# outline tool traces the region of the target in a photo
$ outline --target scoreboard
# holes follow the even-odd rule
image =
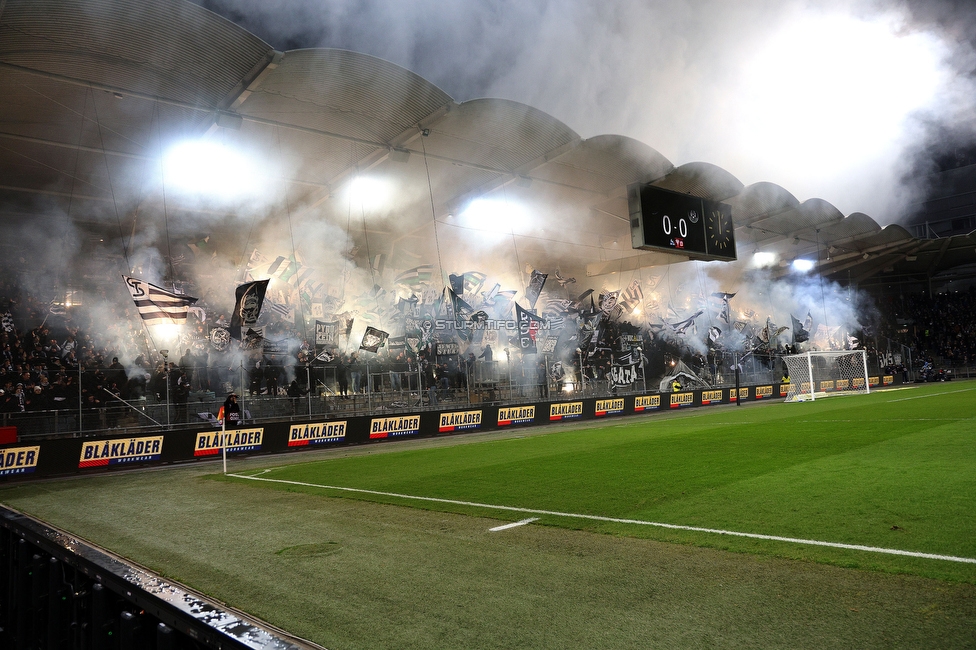
[[[627,187],[633,248],[680,254],[694,259],[732,261],[737,259],[731,206],[716,201],[662,189],[652,185],[635,183]]]

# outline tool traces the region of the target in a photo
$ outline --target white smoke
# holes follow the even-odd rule
[[[753,0],[746,2],[555,2],[502,0],[474,3],[389,0],[305,2],[211,0],[205,3],[283,49],[293,46],[337,47],[377,55],[423,75],[460,101],[487,96],[517,100],[554,115],[584,137],[607,133],[629,135],[655,148],[677,164],[700,160],[722,166],[746,184],[767,180],[781,185],[800,199],[822,197],[846,213],[864,211],[883,224],[895,221],[916,196],[916,182],[902,182],[915,164],[911,156],[925,144],[931,123],[961,125],[972,135],[974,56],[964,11],[949,14],[952,4],[930,2],[925,11],[898,1],[820,2]]]

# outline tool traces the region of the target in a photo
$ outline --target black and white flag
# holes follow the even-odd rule
[[[456,326],[459,329],[463,328],[463,323],[475,310],[457,294],[453,289],[449,290]]]
[[[290,306],[273,302],[272,300],[268,299],[267,302],[272,312],[279,316],[282,321],[294,323],[295,318],[294,315],[294,308]]]
[[[336,346],[340,326],[339,321],[331,321],[327,322],[315,320],[315,344],[317,347],[328,346]]]
[[[383,346],[389,336],[389,333],[370,326],[368,326],[365,332],[361,343],[360,348],[374,353],[378,351],[378,348]]]
[[[236,302],[229,329],[231,336],[236,339],[242,339],[242,331],[246,333],[248,329],[253,329],[257,322],[264,300],[269,280],[262,280],[245,283],[236,288]]]
[[[610,371],[609,380],[612,387],[619,388],[631,385],[639,379],[640,357],[632,351],[620,355],[614,355]]]
[[[516,307],[518,334],[519,346],[523,354],[537,354],[537,349],[536,342],[539,330],[541,325],[544,321],[539,317],[524,309],[516,303]]]
[[[526,290],[525,294],[530,306],[530,309],[534,309],[537,301],[545,284],[548,274],[541,273],[532,269],[529,285]]]
[[[229,332],[225,327],[215,327],[211,329],[209,338],[212,346],[215,350],[220,351],[226,350],[230,343],[231,339]]]
[[[198,299],[170,292],[144,281],[132,277],[122,276],[144,322],[148,325],[169,324],[181,325],[185,323],[189,306],[196,302]]]

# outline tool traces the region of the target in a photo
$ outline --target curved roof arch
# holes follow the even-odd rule
[[[379,250],[392,249],[414,236],[412,245],[423,246],[421,232],[474,198],[500,193],[538,208],[530,232],[511,231],[527,254],[561,258],[595,273],[611,262],[615,270],[683,260],[676,255],[650,255],[619,244],[630,240],[626,185],[641,182],[731,203],[740,244],[782,247],[789,255],[810,254],[814,247],[836,250],[824,274],[855,272],[853,278],[892,267],[931,276],[973,252],[969,237],[950,242],[914,240],[900,227],[880,228],[873,218],[856,212],[846,217],[820,198],[799,202],[788,190],[772,183],[742,184],[731,172],[704,161],[676,166],[652,147],[628,137],[609,134],[583,138],[554,116],[512,100],[485,98],[459,102],[420,75],[377,57],[345,50],[315,49],[278,52],[253,34],[195,4],[181,0],[7,0],[0,5],[0,201],[17,219],[70,212],[74,219],[97,232],[129,228],[149,209],[158,210],[159,156],[165,142],[182,137],[211,137],[261,153],[278,188],[286,207],[269,207],[268,223],[293,210],[343,222],[346,210],[336,201],[337,189],[355,176],[377,172],[413,189],[401,193],[381,225],[364,224],[363,235]],[[202,222],[215,229],[235,208],[204,206],[171,198],[166,210],[190,230]],[[559,232],[558,246],[540,232]],[[833,260],[858,253],[840,265]]]
[[[732,205],[735,212],[739,216],[736,221],[738,227],[747,226],[768,217],[794,209],[799,206],[799,201],[789,192],[777,184],[766,182],[759,182],[746,187],[737,195],[729,198],[726,202]]]
[[[737,195],[743,190],[744,186],[736,177],[726,170],[714,164],[703,162],[691,162],[677,167],[665,178],[653,183],[658,186],[673,191],[687,193],[716,200],[723,201]]]
[[[10,0],[4,4],[0,29],[0,59],[6,64],[68,78],[105,84],[119,89],[218,108],[253,71],[270,60],[273,49],[253,34],[218,15],[188,2],[119,3],[113,0]]]

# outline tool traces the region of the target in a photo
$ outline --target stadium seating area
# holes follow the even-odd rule
[[[941,366],[959,367],[973,365],[976,361],[976,288],[971,288],[967,291],[938,294],[934,296],[920,295],[893,296],[883,299],[879,305],[882,316],[880,335],[909,346],[916,365],[920,366],[927,360]]]
[[[313,408],[298,408],[299,398],[323,390],[335,401],[329,410],[360,410],[376,406],[376,393],[390,393],[392,404],[411,392],[417,405],[451,400],[453,395],[475,402],[467,384],[498,389],[493,380],[500,379],[497,364],[465,359],[463,363],[436,358],[391,357],[385,349],[371,359],[369,368],[354,355],[333,359],[315,375],[305,370],[311,360],[308,344],[291,360],[264,356],[259,363],[235,360],[232,367],[203,344],[167,360],[151,352],[155,349],[138,323],[120,308],[106,307],[98,324],[90,320],[91,309],[59,310],[7,282],[0,282],[0,315],[4,316],[0,336],[0,415],[6,423],[19,415],[68,411],[53,429],[45,423],[46,430],[104,429],[125,425],[124,418],[135,413],[119,400],[135,402],[158,420],[186,422],[211,409],[232,389],[250,396],[255,417],[286,416]],[[956,368],[976,363],[976,290],[949,294],[884,297],[878,306],[882,316],[876,343],[868,340],[868,350],[910,350],[915,371],[925,365]],[[535,382],[546,371],[534,369],[522,378],[523,387],[508,376],[511,398],[540,395],[546,391],[545,381]],[[190,338],[206,343],[209,321],[225,319],[219,314],[208,314],[206,324],[191,316],[187,326],[198,330]],[[302,333],[279,324],[274,336],[303,340]],[[374,403],[368,402],[366,374],[370,375]],[[355,404],[339,402],[346,391]],[[86,419],[83,427],[74,419],[76,415]],[[889,359],[889,368],[901,369]]]

